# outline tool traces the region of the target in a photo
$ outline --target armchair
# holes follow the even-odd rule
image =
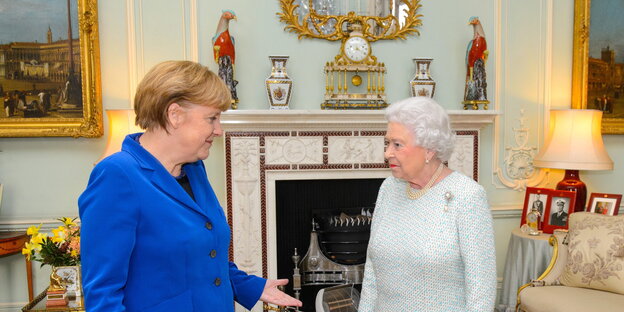
[[[569,231],[561,230],[556,230],[550,239],[550,243],[554,248],[551,262],[543,274],[536,280],[522,286],[518,291],[518,298],[516,310],[520,312],[549,312],[564,311],[568,312],[583,311],[601,312],[622,311],[624,304],[624,216],[608,216],[586,212],[578,212],[570,215],[569,226]]]

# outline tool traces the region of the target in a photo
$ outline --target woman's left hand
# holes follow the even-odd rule
[[[264,289],[260,298],[260,300],[266,303],[274,304],[280,306],[295,306],[302,307],[302,302],[288,295],[277,288],[278,286],[282,286],[288,284],[288,279],[281,279],[277,280],[267,280]]]

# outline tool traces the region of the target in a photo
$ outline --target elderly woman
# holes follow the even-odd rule
[[[448,116],[442,107],[430,98],[418,97],[407,99],[390,105],[386,111],[387,127],[385,155],[393,175],[385,180],[379,191],[371,230],[359,311],[448,311],[477,312],[494,311],[496,272],[492,220],[484,189],[472,179],[450,169],[444,165],[452,153],[454,137],[450,128]]]
[[[204,66],[189,61],[169,61],[157,65],[147,73],[137,88],[135,100],[136,123],[146,132],[128,135],[123,142],[122,150],[98,163],[91,174],[87,188],[79,199],[80,216],[82,222],[81,239],[83,283],[86,311],[234,311],[234,300],[250,310],[259,299],[272,304],[301,306],[301,302],[279,291],[276,286],[286,284],[287,280],[267,280],[244,273],[228,260],[230,232],[223,210],[210,186],[202,160],[207,158],[214,139],[222,134],[219,115],[228,108],[231,99],[229,90],[217,76]]]

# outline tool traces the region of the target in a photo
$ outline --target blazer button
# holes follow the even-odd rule
[[[208,230],[212,230],[213,226],[211,222],[207,222],[206,221],[205,226]]]
[[[221,279],[217,277],[214,281],[214,283],[216,286],[220,286],[221,282]]]
[[[210,253],[210,257],[213,258],[215,258],[217,254],[216,250],[213,249]]]

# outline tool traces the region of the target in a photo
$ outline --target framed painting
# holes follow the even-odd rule
[[[0,61],[0,91],[3,101],[3,105],[0,111],[0,137],[99,137],[103,134],[99,48],[97,0],[30,0],[28,6],[19,1],[4,1],[0,13]]]
[[[546,233],[552,234],[555,229],[567,229],[568,227],[569,214],[573,213],[576,199],[576,191],[551,190],[550,193],[550,199],[547,203],[544,219],[542,226],[543,232]]]
[[[624,19],[620,18],[624,8],[624,1],[618,0],[602,0],[598,1],[584,0],[575,0],[574,17],[573,62],[572,80],[572,108],[589,109],[597,109],[603,111],[602,128],[602,134],[624,134],[624,35]]]
[[[521,220],[521,226],[527,223],[526,218],[527,214],[534,208],[540,213],[540,218],[539,227],[541,230],[541,225],[543,224],[545,209],[550,198],[550,192],[554,190],[551,189],[543,188],[527,187],[525,194],[525,198],[523,208]]]
[[[597,213],[607,215],[613,216],[618,214],[622,196],[621,194],[592,193],[591,193],[587,210],[589,212]]]

